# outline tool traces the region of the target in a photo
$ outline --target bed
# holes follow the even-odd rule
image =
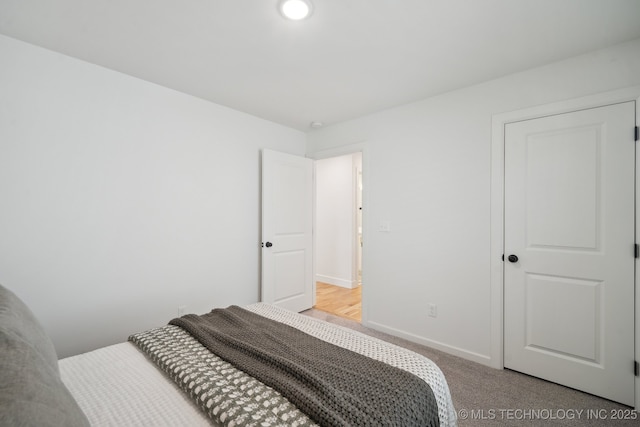
[[[246,358],[246,372],[211,351],[207,340],[187,332],[189,325],[169,324],[159,328],[132,334],[128,341],[57,361],[51,342],[29,310],[12,292],[0,286],[0,425],[77,426],[263,426],[360,425],[359,421],[328,422],[323,417],[334,401],[346,401],[344,394],[308,407],[317,397],[308,398],[304,389],[292,395],[269,386],[271,372],[262,367],[253,372],[254,359]],[[211,310],[216,315],[229,317],[233,325],[240,319],[248,322],[257,321],[275,329],[271,336],[295,343],[294,347],[282,350],[283,354],[319,341],[325,349],[311,351],[321,356],[319,364],[339,353],[354,355],[356,367],[370,364],[376,374],[369,376],[380,381],[374,385],[366,384],[366,396],[393,393],[383,388],[391,376],[412,388],[409,393],[393,384],[403,394],[416,395],[415,402],[421,402],[423,395],[413,391],[424,387],[431,391],[435,404],[435,418],[431,425],[456,426],[456,417],[446,381],[439,368],[427,358],[405,349],[342,327],[266,304],[259,303],[248,306]],[[307,371],[307,362],[295,365],[295,355],[285,358],[276,354],[276,365]],[[249,330],[236,342],[256,344],[261,340],[253,337],[257,329],[249,322]],[[287,384],[297,381],[305,384],[314,382],[295,373],[296,380],[278,375]],[[265,340],[267,347],[263,354],[281,351],[281,345],[273,345],[274,340]],[[405,401],[380,402],[380,408],[408,406]],[[196,324],[205,316],[186,316],[184,321]],[[218,347],[218,352],[228,358],[227,351],[237,351],[235,342],[228,350]],[[344,370],[351,376],[353,367]],[[414,425],[429,425],[422,422],[413,422]],[[310,337],[302,340],[298,334]]]

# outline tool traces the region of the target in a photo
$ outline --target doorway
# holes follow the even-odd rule
[[[315,261],[316,303],[314,308],[358,322],[362,322],[362,257],[363,235],[362,212],[362,152],[348,154],[316,160],[315,165]]]

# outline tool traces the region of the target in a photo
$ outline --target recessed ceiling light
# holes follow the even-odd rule
[[[310,16],[313,10],[313,8],[310,0],[281,0],[279,4],[279,9],[283,16],[289,19],[294,20],[301,20],[306,18]]]

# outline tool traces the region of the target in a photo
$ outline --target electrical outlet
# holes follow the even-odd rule
[[[182,305],[178,306],[178,316],[182,316],[185,315],[186,309],[187,308],[186,305]]]
[[[437,316],[437,305],[433,304],[428,304],[428,315],[431,317],[436,318]]]

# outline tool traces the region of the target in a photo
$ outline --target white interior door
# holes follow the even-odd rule
[[[262,277],[261,300],[297,312],[311,308],[313,304],[312,239],[313,177],[313,160],[270,150],[262,150]]]
[[[508,124],[505,129],[504,356],[505,367],[565,385],[632,406],[634,399],[634,210],[635,145],[633,134],[635,123],[635,102],[624,103]]]

